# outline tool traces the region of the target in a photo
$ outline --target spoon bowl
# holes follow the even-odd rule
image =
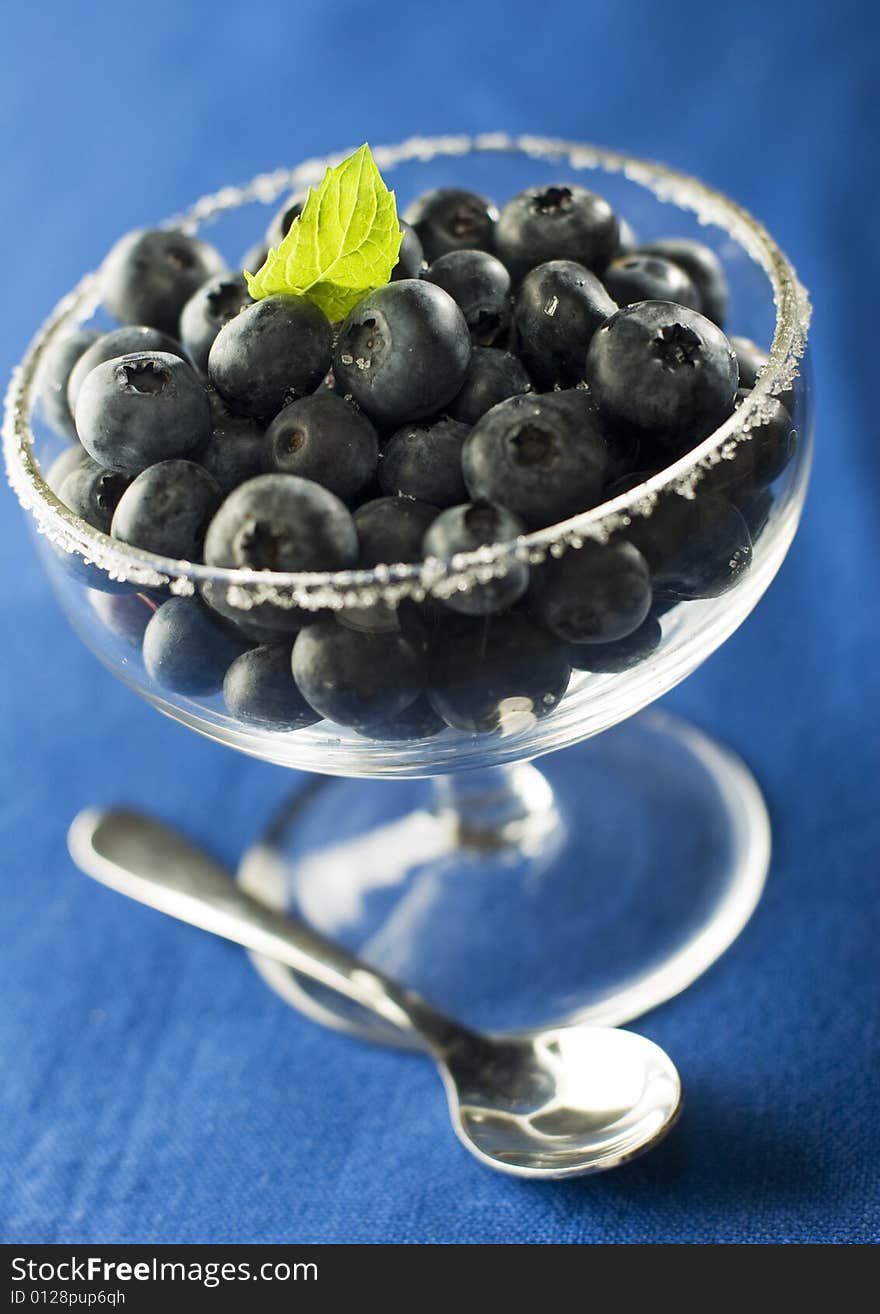
[[[458,1137],[476,1157],[493,1168],[519,1176],[557,1178],[600,1171],[621,1164],[651,1146],[673,1125],[681,1108],[681,1091],[678,1073],[665,1052],[645,1038],[629,1031],[580,1025],[545,1031],[537,1036],[453,1048],[439,1065],[447,1092],[451,1117]]]
[[[150,818],[125,810],[101,812],[90,808],[76,817],[68,834],[72,859],[87,875],[138,901],[287,964],[302,975],[336,991],[420,1039],[435,1061],[445,1085],[453,1127],[464,1146],[486,1166],[519,1177],[552,1178],[581,1175],[614,1167],[652,1146],[673,1125],[681,1105],[680,1079],[673,1063],[657,1045],[633,1032],[585,1025],[555,1027],[526,1036],[497,1038],[476,1033],[438,1012],[427,1001],[297,920],[264,905],[243,890],[221,866],[187,840]]]

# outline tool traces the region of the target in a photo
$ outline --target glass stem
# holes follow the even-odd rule
[[[512,764],[465,771],[434,777],[434,811],[440,819],[454,830],[456,847],[487,852],[513,848],[530,852],[537,851],[562,824],[551,786],[541,771],[530,762]]]

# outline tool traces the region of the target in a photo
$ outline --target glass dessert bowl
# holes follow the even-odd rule
[[[581,144],[493,137],[418,139],[373,153],[402,207],[431,187],[464,187],[503,200],[527,187],[581,182],[605,197],[647,243],[673,234],[705,243],[720,257],[729,287],[728,331],[768,346],[766,364],[721,428],[663,468],[612,481],[605,502],[564,521],[450,557],[321,573],[234,569],[164,558],[116,540],[85,523],[64,506],[43,477],[66,447],[48,426],[40,373],[48,353],[77,325],[106,327],[95,273],[63,299],[15,372],[7,398],[4,440],[9,479],[30,516],[37,547],[58,600],[80,637],[117,676],[165,714],[222,743],[277,764],[315,773],[243,861],[240,878],[257,897],[295,912],[467,1023],[492,1031],[525,1030],[572,1017],[610,1025],[630,1020],[683,989],[713,962],[741,930],[759,898],[770,860],[769,826],[759,790],[744,766],[697,730],[648,707],[706,659],[745,619],[774,578],[796,530],[809,476],[811,420],[805,352],[810,307],[793,270],[765,230],[738,206],[696,181],[654,165]],[[364,653],[353,697],[374,698],[376,680],[383,686],[383,714],[341,716],[346,725],[311,714],[268,725],[236,713],[223,674],[246,649],[292,643],[298,632],[340,624]],[[633,634],[612,643],[576,643],[546,628],[547,599],[576,592],[577,562],[618,543],[635,545],[650,569],[651,609]],[[318,183],[328,162],[315,160],[201,200],[173,226],[209,238],[234,266],[284,195]],[[404,1044],[400,1035],[269,960],[257,960],[258,971],[288,1001],[319,1020],[369,1039]],[[141,647],[158,609],[207,612],[202,598],[214,609],[175,679]],[[488,614],[467,603],[516,576],[528,581],[512,603]],[[792,419],[781,446],[772,423],[781,397]]]

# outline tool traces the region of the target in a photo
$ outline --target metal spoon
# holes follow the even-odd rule
[[[580,1025],[550,1028],[540,1033],[499,1038],[478,1034],[439,1013],[413,991],[390,979],[304,924],[265,906],[243,891],[220,865],[189,842],[154,820],[127,810],[102,812],[90,809],[78,814],[69,831],[69,849],[76,864],[91,877],[145,904],[283,962],[301,974],[335,990],[401,1028],[417,1033],[435,1060],[445,1086],[453,1126],[462,1144],[484,1164],[506,1173],[533,1178],[563,1178],[612,1168],[652,1146],[673,1124],[680,1109],[680,1080],[673,1063],[657,1045],[629,1031]]]

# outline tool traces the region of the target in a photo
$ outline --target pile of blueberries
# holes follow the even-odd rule
[[[524,190],[500,210],[473,192],[445,188],[421,195],[406,213],[399,262],[388,284],[366,295],[338,326],[304,296],[274,295],[255,302],[213,246],[177,230],[141,230],[125,236],[110,252],[101,271],[103,304],[122,326],[103,334],[81,328],[52,345],[40,375],[44,412],[74,443],[51,467],[46,479],[61,501],[91,525],[124,543],[172,558],[266,571],[330,571],[443,558],[554,524],[639,484],[713,432],[745,398],[768,358],[752,341],[724,336],[727,286],[716,254],[695,240],[667,239],[640,246],[604,199],[572,182]],[[504,575],[447,598],[317,613],[260,601],[247,611],[230,604],[225,587],[205,584],[197,597],[108,597],[103,615],[142,641],[146,672],[160,686],[191,697],[222,692],[229,712],[242,721],[289,732],[326,718],[376,739],[418,739],[446,728],[477,733],[522,726],[554,710],[573,671],[625,671],[658,646],[662,613],[681,601],[718,596],[745,570],[773,499],[769,487],[792,457],[796,437],[785,399],[775,402],[753,439],[707,474],[693,501],[675,495],[604,545],[594,543],[532,568],[515,561]],[[294,199],[274,218],[265,242],[277,245],[302,206]],[[266,247],[244,258],[249,269],[260,267]]]

